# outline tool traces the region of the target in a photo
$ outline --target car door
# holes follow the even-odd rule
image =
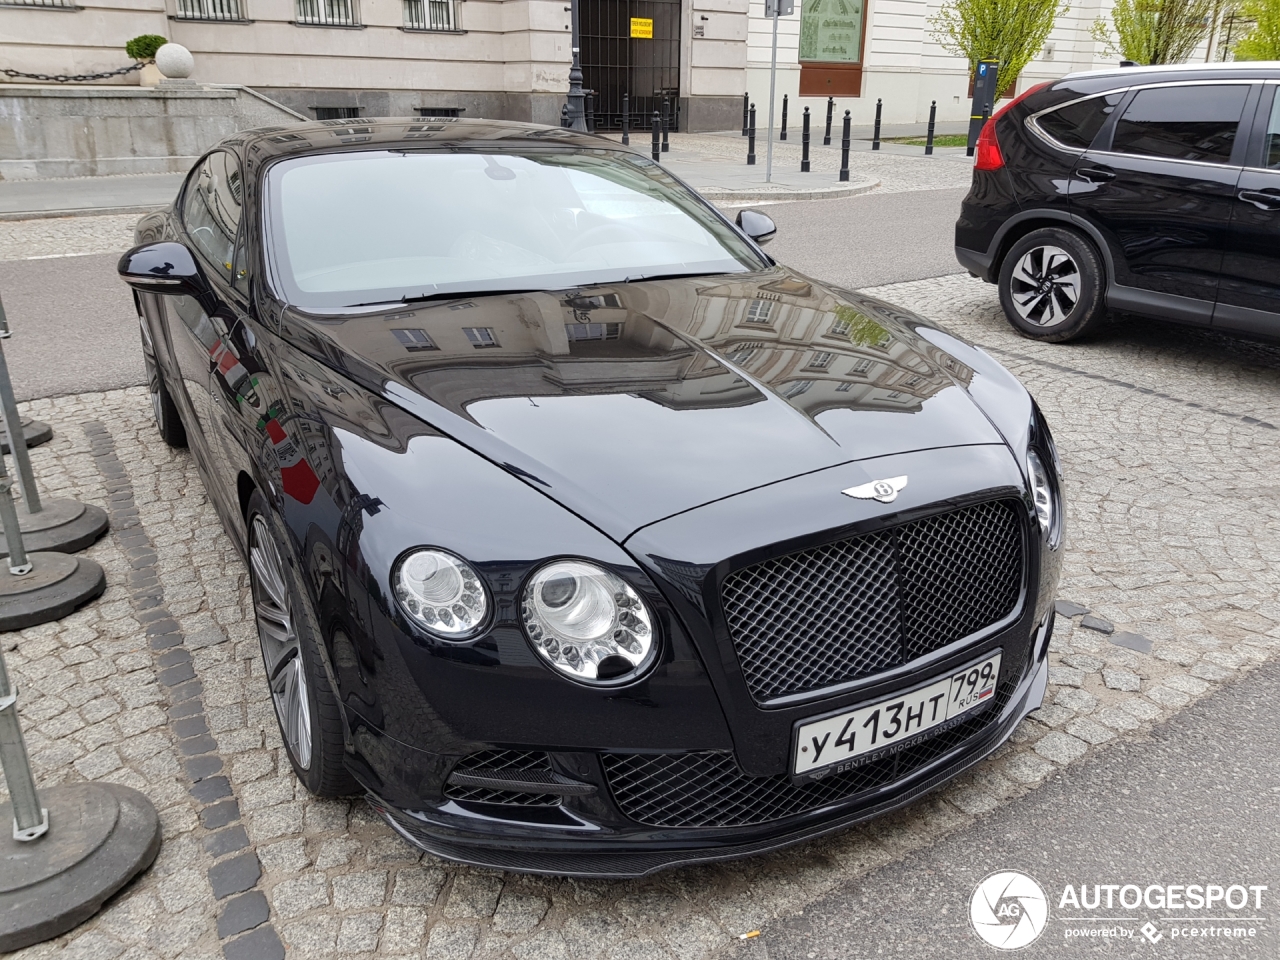
[[[1213,321],[1215,326],[1272,337],[1280,336],[1280,85],[1267,84],[1257,112],[1257,121],[1244,168],[1238,182],[1222,269],[1222,276]]]
[[[224,488],[229,481],[218,468],[221,458],[212,415],[211,383],[226,355],[223,346],[238,319],[233,284],[237,242],[241,218],[242,182],[237,159],[226,151],[215,151],[198,164],[186,183],[179,209],[180,237],[193,252],[211,286],[211,296],[204,302],[188,296],[164,298],[167,325],[183,388],[196,417],[199,439],[196,450],[216,496],[231,503],[233,499]]]
[[[1246,139],[1238,136],[1242,118],[1257,96],[1257,86],[1247,81],[1198,81],[1149,85],[1133,89],[1099,138],[1080,158],[1073,171],[1070,192],[1071,211],[1097,228],[1109,249],[1114,284],[1108,294],[1108,305],[1187,322],[1210,323]]]

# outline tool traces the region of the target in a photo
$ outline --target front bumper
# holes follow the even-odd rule
[[[759,824],[729,827],[652,827],[628,821],[615,804],[599,756],[569,754],[561,761],[579,777],[590,770],[599,792],[596,797],[567,799],[563,807],[504,811],[490,805],[450,801],[413,810],[397,808],[370,791],[369,802],[410,843],[443,858],[479,866],[530,873],[620,878],[642,876],[666,868],[760,854],[839,830],[906,805],[983,759],[1004,742],[1023,718],[1041,705],[1047,682],[1047,650],[1054,620],[1051,611],[1026,640],[1021,669],[1003,681],[996,705],[981,715],[981,722],[959,742],[947,742],[945,752],[935,748],[933,756],[892,781],[855,792],[804,812]]]

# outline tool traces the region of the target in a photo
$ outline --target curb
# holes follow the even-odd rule
[[[792,201],[834,199],[852,196],[869,192],[881,186],[880,180],[865,180],[853,184],[797,190],[786,188],[771,189],[754,187],[741,189],[709,188],[693,187],[703,198],[716,203],[766,201]]]
[[[79,208],[59,210],[17,211],[16,212],[0,211],[0,222],[91,216],[125,215],[132,214],[141,215],[163,209],[169,205],[168,203],[156,203],[158,204],[111,207]]]

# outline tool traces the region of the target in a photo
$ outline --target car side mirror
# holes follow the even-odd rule
[[[740,229],[757,244],[763,245],[773,239],[776,233],[776,226],[772,219],[760,212],[748,209],[744,209],[738,212],[735,222]]]
[[[136,291],[165,295],[191,296],[202,302],[209,299],[212,289],[190,250],[180,242],[159,242],[137,246],[122,256],[117,267],[120,277]]]

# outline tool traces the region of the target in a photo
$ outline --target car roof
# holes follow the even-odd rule
[[[1065,76],[1062,80],[1074,80],[1116,77],[1132,82],[1154,81],[1166,76],[1170,79],[1207,79],[1220,77],[1247,79],[1280,78],[1280,61],[1235,61],[1227,62],[1121,66],[1072,73]]]
[[[511,148],[538,144],[591,149],[626,149],[618,143],[593,134],[581,133],[564,128],[522,122],[442,117],[415,117],[411,118],[363,118],[311,121],[246,130],[222,141],[219,146],[237,148],[248,158],[261,163],[277,157],[390,148],[425,150],[483,144],[500,152],[504,146]]]

